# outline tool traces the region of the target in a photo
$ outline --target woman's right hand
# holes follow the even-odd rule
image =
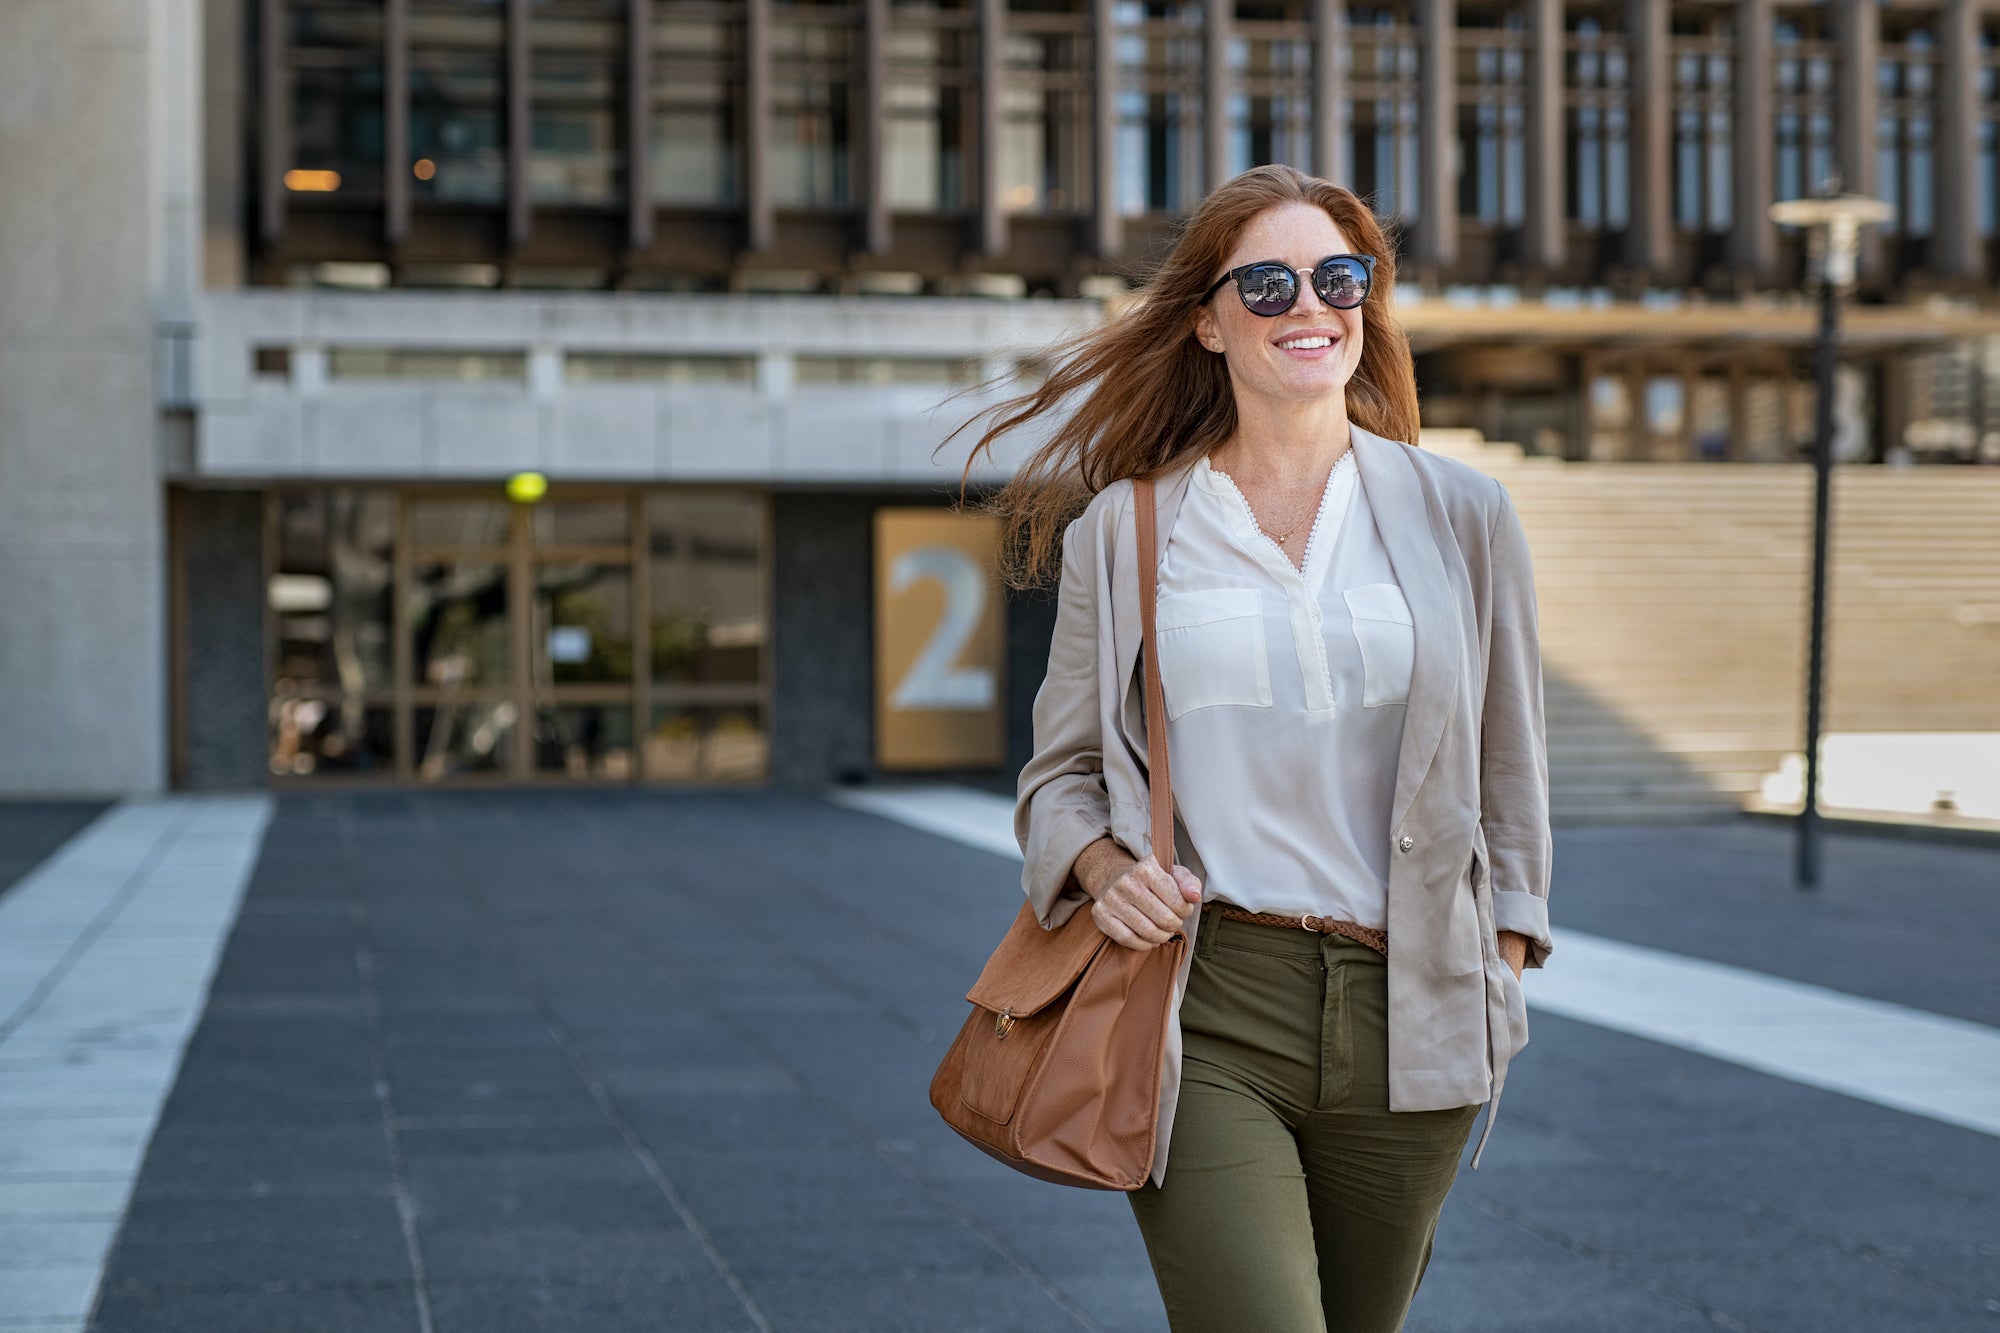
[[[1140,951],[1153,949],[1178,933],[1201,901],[1202,883],[1189,869],[1176,863],[1170,876],[1152,857],[1134,861],[1096,896],[1091,916],[1102,932],[1116,943]]]

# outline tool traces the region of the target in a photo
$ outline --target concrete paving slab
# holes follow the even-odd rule
[[[537,793],[338,793],[283,799],[257,866],[125,1224],[134,1249],[113,1248],[96,1333],[332,1327],[405,1329],[474,1330],[969,1328],[1160,1333],[1165,1325],[1125,1199],[1051,1187],[1007,1171],[957,1140],[925,1103],[927,1077],[964,1015],[963,990],[1018,904],[1018,862],[797,793]],[[1542,1011],[1480,1173],[1461,1172],[1410,1327],[1440,1333],[1501,1328],[1631,1333],[1764,1329],[1752,1312],[1793,1299],[1840,1333],[1839,1313],[1808,1291],[1826,1269],[1874,1253],[1875,1317],[1917,1314],[1925,1331],[1994,1330],[1991,1235],[2000,1235],[2000,1140]],[[1634,829],[1625,848],[1593,831],[1593,859],[1683,858],[1647,895],[1559,881],[1558,893],[1623,898],[1592,932],[1656,946],[1685,883],[1743,876],[1748,901],[1723,963],[1823,986],[1792,945],[1906,951],[1860,978],[1892,1005],[1955,993],[1940,983],[1894,991],[1893,971],[1958,963],[1922,943],[1966,926],[1950,866],[1904,848],[1897,932],[1884,932],[1862,887],[1838,884],[1815,907],[1845,915],[1837,930],[1750,882],[1781,858],[1761,842]],[[188,1168],[203,1123],[250,1131],[255,1151],[378,1136],[350,1170],[286,1182]],[[254,1262],[210,1272],[230,1289],[150,1284],[141,1264],[177,1238],[208,1254],[256,1234],[273,1238]],[[1703,1275],[1734,1267],[1762,1275],[1757,1293]],[[285,1236],[353,1238],[287,1257]],[[403,1278],[383,1275],[400,1240]]]
[[[88,1311],[103,1263],[182,1051],[200,1013],[206,981],[240,895],[269,808],[263,801],[144,800],[105,808],[19,878],[0,903],[0,1309],[13,1317],[80,1321]]]

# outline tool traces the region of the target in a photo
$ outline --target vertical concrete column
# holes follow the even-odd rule
[[[1457,185],[1459,173],[1456,104],[1456,0],[1417,0],[1420,35],[1419,147],[1419,194],[1415,252],[1419,265],[1445,267],[1457,258]]]
[[[1529,37],[1525,142],[1525,259],[1531,266],[1553,277],[1565,264],[1567,232],[1565,164],[1564,10],[1562,0],[1528,0]]]
[[[742,153],[746,248],[753,253],[768,250],[773,243],[775,226],[770,187],[769,147],[771,134],[770,96],[771,88],[771,0],[745,0],[744,51],[745,120]]]
[[[282,237],[285,218],[285,189],[283,178],[292,154],[288,37],[283,0],[261,0],[258,13],[259,31],[259,137],[258,240],[269,246]]]
[[[1978,0],[1946,0],[1940,18],[1941,28],[1939,46],[1944,60],[1939,95],[1938,157],[1937,161],[1938,211],[1933,267],[1952,276],[1975,278],[1984,270],[1979,251],[1978,210],[1975,186],[1980,177],[1977,167],[1978,83],[1980,56]]]
[[[1849,192],[1872,196],[1878,192],[1876,157],[1879,110],[1879,0],[1835,0],[1834,19],[1837,53],[1836,159],[1844,187]],[[1870,276],[1880,269],[1881,247],[1877,228],[1865,228],[1861,233],[1858,257],[1859,271]]]
[[[1203,144],[1204,190],[1213,190],[1229,176],[1230,88],[1229,52],[1234,0],[1206,0],[1204,19],[1204,49]]]
[[[1312,83],[1313,95],[1312,143],[1315,174],[1350,188],[1352,171],[1347,76],[1342,67],[1343,52],[1347,50],[1346,0],[1312,0],[1313,53]]]
[[[1095,189],[1093,227],[1096,254],[1106,258],[1115,257],[1122,248],[1122,225],[1118,207],[1116,145],[1118,128],[1117,41],[1114,0],[1092,0],[1094,77],[1093,82]]]
[[[1777,259],[1775,230],[1767,215],[1774,193],[1775,121],[1774,18],[1772,0],[1735,0],[1733,15],[1736,59],[1732,149],[1733,187],[1732,222],[1729,249],[1731,265],[1752,278],[1768,276]]]
[[[384,178],[385,238],[390,248],[400,246],[408,239],[410,216],[409,35],[408,0],[386,0],[384,15],[385,50],[384,55]]]
[[[1668,0],[1627,0],[1631,110],[1630,114],[1632,161],[1629,176],[1632,192],[1627,262],[1647,275],[1649,281],[1664,278],[1673,264],[1671,122]]]
[[[270,687],[263,619],[265,600],[263,557],[265,493],[261,490],[169,490],[171,546],[180,557],[168,574],[175,584],[177,618],[171,629],[172,651],[181,663],[173,709],[179,714],[176,785],[188,790],[256,790],[269,781],[266,705]]]
[[[1635,359],[1627,365],[1624,376],[1628,405],[1628,427],[1623,458],[1611,461],[1638,462],[1656,462],[1647,399],[1648,369],[1643,361]]]
[[[529,177],[529,153],[531,134],[531,21],[528,0],[506,0],[506,63],[507,183],[506,192],[507,244],[513,249],[524,245],[531,235],[532,207]]]
[[[1728,371],[1729,395],[1729,432],[1724,461],[1731,462],[1745,461],[1747,436],[1749,427],[1748,404],[1749,374],[1741,358],[1731,358]]]
[[[652,0],[628,0],[627,131],[627,159],[628,245],[636,251],[651,247],[654,235],[654,212],[651,197],[650,173],[652,82]]]
[[[162,294],[182,285],[185,259],[168,202],[196,189],[188,108],[198,95],[182,52],[193,37],[184,5],[115,0],[0,5],[0,172],[9,203],[0,210],[0,630],[0,793],[133,796],[161,791],[168,773],[167,576],[156,326]],[[179,138],[178,160],[160,155],[166,136]]]
[[[795,354],[790,348],[776,350],[767,348],[757,355],[755,382],[758,395],[768,402],[775,403],[790,397],[795,381]]]
[[[887,63],[886,44],[889,15],[888,0],[863,0],[863,107],[859,178],[864,182],[864,197],[862,201],[863,250],[870,255],[881,255],[889,250],[891,225],[889,211],[886,150],[887,106]]]
[[[1002,156],[1004,63],[1006,0],[978,0],[978,46],[977,91],[979,113],[976,157],[979,167],[979,252],[990,258],[1005,254],[1008,244],[1008,230],[1003,204]]]

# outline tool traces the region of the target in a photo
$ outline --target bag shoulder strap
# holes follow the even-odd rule
[[[1158,568],[1157,543],[1157,515],[1152,478],[1135,479],[1135,501],[1139,552],[1138,573],[1143,641],[1144,691],[1148,757],[1151,830],[1154,859],[1170,873],[1174,860],[1174,842],[1171,785],[1167,740],[1167,722],[1157,655],[1156,610]]]

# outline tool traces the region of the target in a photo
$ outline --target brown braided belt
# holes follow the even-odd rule
[[[1218,904],[1219,913],[1224,918],[1253,924],[1301,929],[1318,934],[1335,934],[1367,946],[1386,958],[1388,954],[1388,940],[1385,932],[1335,918],[1307,915],[1298,917],[1266,913],[1256,913],[1232,906]]]

